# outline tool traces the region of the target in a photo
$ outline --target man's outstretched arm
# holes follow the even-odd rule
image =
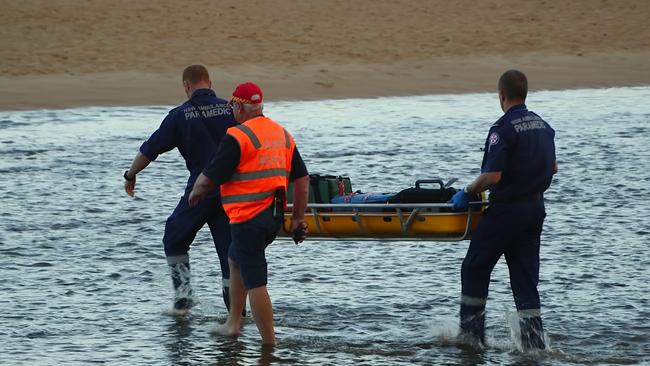
[[[149,158],[140,152],[138,152],[133,161],[130,168],[124,175],[125,180],[124,185],[125,191],[129,196],[134,197],[135,193],[136,175],[141,171],[147,167],[151,162]]]

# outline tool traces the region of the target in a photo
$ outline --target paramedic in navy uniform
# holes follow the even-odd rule
[[[220,262],[222,277],[222,292],[225,304],[229,309],[229,279],[230,275],[227,255],[231,239],[228,219],[222,208],[218,189],[214,190],[209,196],[196,207],[190,208],[187,203],[187,195],[191,190],[197,177],[207,165],[216,152],[220,142],[229,127],[236,125],[233,115],[225,100],[218,98],[211,89],[212,85],[206,68],[201,65],[191,65],[184,70],[182,76],[183,87],[189,100],[170,111],[157,130],[141,146],[129,170],[124,173],[124,187],[127,194],[133,197],[135,193],[136,175],[164,152],[177,148],[184,159],[190,174],[184,193],[173,212],[166,221],[163,244],[175,291],[174,310],[185,313],[192,305],[192,290],[190,284],[189,248],[199,230],[207,223],[209,227]]]
[[[460,315],[461,339],[484,345],[485,310],[491,273],[499,258],[504,254],[508,266],[512,291],[520,320],[522,344],[524,348],[545,348],[538,290],[540,237],[545,216],[543,193],[548,188],[557,169],[554,141],[555,131],[540,117],[526,108],[525,101],[527,90],[527,78],[521,71],[509,70],[500,77],[498,84],[498,92],[501,108],[505,113],[490,129],[485,144],[481,173],[472,183],[454,195],[452,201],[455,210],[466,210],[473,196],[490,189],[489,205],[473,237],[462,265],[461,276],[462,286]]]

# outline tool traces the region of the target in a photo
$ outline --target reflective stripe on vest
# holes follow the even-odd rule
[[[289,133],[285,130],[283,129],[285,137],[285,141],[286,145],[285,145],[287,149],[291,149],[291,139]]]
[[[238,125],[233,127],[236,128],[240,130],[246,134],[250,139],[256,149],[260,149],[261,145],[257,137],[254,133],[248,126],[242,125]],[[285,145],[287,149],[291,149],[291,141],[289,133],[285,130],[283,129],[285,137]]]
[[[243,222],[252,218],[271,204],[275,191],[281,189],[286,191],[291,167],[291,160],[295,146],[291,135],[280,125],[265,117],[256,117],[240,125],[232,127],[226,132],[238,142],[240,149],[240,160],[235,172],[229,181],[221,185],[221,201],[231,223]]]
[[[236,181],[249,180],[268,177],[282,176],[288,178],[290,172],[285,169],[281,168],[275,169],[270,169],[253,172],[240,173],[236,173],[231,177],[230,181]]]
[[[222,204],[236,203],[254,201],[261,200],[265,198],[273,196],[275,192],[275,189],[263,192],[245,194],[233,195],[229,195],[222,198]]]
[[[244,125],[238,125],[233,127],[236,128],[240,130],[246,134],[250,139],[256,149],[260,149],[261,145],[257,137],[250,128]]]

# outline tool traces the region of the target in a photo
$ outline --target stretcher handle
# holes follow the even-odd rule
[[[437,183],[439,184],[441,189],[443,189],[445,188],[445,184],[444,183],[441,179],[437,178],[432,178],[434,179],[422,179],[416,180],[415,184],[415,188],[420,188],[420,184],[427,183]]]

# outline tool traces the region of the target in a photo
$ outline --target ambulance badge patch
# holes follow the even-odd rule
[[[489,137],[489,144],[490,146],[495,145],[499,142],[500,138],[498,133],[497,132],[493,132]]]

